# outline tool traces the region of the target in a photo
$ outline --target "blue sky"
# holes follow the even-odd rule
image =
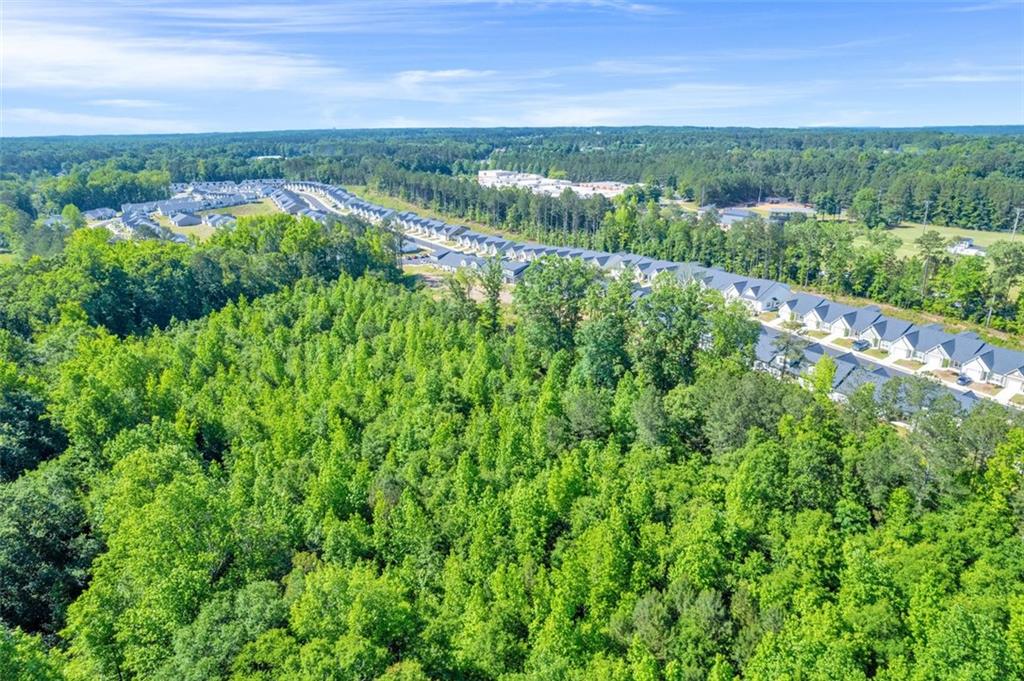
[[[232,131],[317,128],[522,125],[901,126],[1024,123],[1024,0],[957,2],[662,2],[658,0],[355,0],[339,2],[215,2],[2,0],[0,26],[2,135]]]

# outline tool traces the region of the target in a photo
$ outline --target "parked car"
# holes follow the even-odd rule
[[[961,374],[956,378],[956,383],[961,386],[965,386],[969,385],[974,381],[970,377],[965,374]]]
[[[858,339],[853,342],[851,347],[855,350],[862,352],[870,348],[871,346],[870,342],[862,339]]]

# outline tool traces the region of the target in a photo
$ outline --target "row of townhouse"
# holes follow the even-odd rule
[[[310,208],[298,195],[287,189],[281,188],[274,191],[269,197],[281,212],[293,215],[304,209]]]
[[[447,238],[461,249],[489,256],[500,256],[527,262],[546,256],[581,259],[609,272],[614,277],[629,271],[640,286],[648,286],[660,275],[667,273],[683,283],[696,283],[703,287],[720,291],[725,299],[742,303],[754,314],[778,312],[783,319],[799,322],[801,326],[845,338],[865,340],[873,347],[890,352],[894,358],[916,360],[927,370],[947,369],[965,374],[974,381],[982,382],[1024,393],[1024,353],[988,344],[972,333],[949,334],[937,325],[920,326],[884,315],[877,306],[854,307],[809,294],[793,292],[788,285],[770,279],[752,278],[697,264],[666,261],[625,253],[610,253],[570,247],[561,248],[516,242],[458,227],[457,236]],[[424,227],[432,235],[442,236],[447,228],[443,224]],[[413,217],[405,216],[402,223],[419,225]]]
[[[134,238],[158,238],[163,240],[181,243],[188,242],[185,236],[175,233],[152,220],[146,213],[130,211],[123,214],[120,219],[125,228]]]
[[[436,265],[444,271],[453,272],[463,269],[482,270],[486,267],[489,261],[485,258],[456,251],[448,251],[443,250],[433,253],[431,258]],[[529,263],[519,262],[500,258],[499,262],[502,272],[502,276],[506,283],[516,283],[521,279],[524,272],[529,267]]]
[[[792,291],[787,284],[768,279],[747,277],[697,263],[666,261],[628,253],[612,253],[572,247],[554,247],[511,240],[407,212],[397,213],[358,199],[343,189],[310,182],[320,194],[341,196],[340,205],[365,205],[377,210],[371,214],[379,221],[385,221],[398,231],[448,244],[463,254],[449,256],[445,262],[450,265],[467,254],[478,257],[498,257],[507,262],[530,263],[542,257],[575,258],[594,265],[614,277],[629,276],[638,284],[640,295],[660,276],[672,277],[684,284],[695,283],[703,288],[718,290],[727,301],[738,301],[756,315],[776,311],[782,319],[834,336],[866,341],[873,347],[890,353],[893,358],[914,360],[921,363],[923,369],[946,369],[959,372],[977,381],[1011,389],[1017,393],[1024,393],[1024,354],[986,343],[973,333],[949,334],[936,325],[920,326],[884,315],[877,306],[854,307],[809,294]],[[872,381],[888,380],[885,367],[873,363],[871,371],[863,367],[853,376]],[[476,260],[466,260],[471,268]]]
[[[1024,353],[989,344],[972,332],[948,333],[938,324],[919,325],[884,315],[877,306],[854,307],[834,302],[820,296],[798,293],[780,306],[779,313],[782,318],[829,334],[868,342],[871,347],[890,353],[893,357],[918,362],[927,370],[946,369],[964,374],[972,380],[1012,389],[1019,393],[1024,393]]]
[[[191,214],[204,210],[229,207],[249,202],[246,198],[240,195],[225,195],[200,198],[177,198],[155,201],[136,203],[126,203],[121,206],[122,213],[139,213],[150,214],[155,213],[167,217],[180,213]]]
[[[341,188],[324,183],[308,181],[285,182],[284,188],[289,191],[310,193],[318,196],[330,207],[348,212],[373,223],[379,223],[389,218],[395,214],[394,210],[385,208],[361,199]]]
[[[275,189],[284,185],[285,179],[264,179],[262,180],[245,180],[241,182],[228,181],[198,181],[186,183],[171,183],[170,188],[171,194],[192,194],[204,196],[227,195],[241,195],[249,200],[253,200],[269,196]]]
[[[835,363],[835,372],[832,379],[831,396],[834,400],[845,401],[866,385],[872,386],[876,398],[883,398],[883,389],[891,380],[900,376],[900,372],[885,366],[865,361],[851,352],[838,350],[818,343],[812,343],[804,348],[801,355],[797,358],[787,357],[780,348],[779,337],[786,332],[763,327],[754,351],[754,368],[780,376],[784,374],[794,376],[806,384],[809,375],[824,355],[830,355]],[[955,391],[935,390],[933,398],[949,394],[965,412],[971,410],[980,399],[973,391]],[[906,403],[905,395],[896,395],[899,405],[903,411],[911,411],[911,405]]]

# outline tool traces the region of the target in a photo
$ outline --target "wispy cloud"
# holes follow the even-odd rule
[[[669,124],[685,125],[693,122],[695,115],[706,121],[707,114],[752,111],[757,107],[787,102],[795,104],[834,89],[836,84],[827,81],[790,84],[783,83],[751,85],[728,83],[683,82],[664,87],[617,89],[579,95],[566,95],[531,97],[525,99],[521,107],[511,112],[497,112],[474,119],[474,123],[484,125],[528,125],[551,126],[578,125]]]
[[[964,63],[956,63],[951,65],[931,68],[927,71],[895,78],[896,83],[908,86],[921,86],[937,84],[979,84],[1002,83],[1016,83],[1024,87],[1024,64],[994,65],[980,65]]]
[[[460,68],[461,69],[427,70],[411,70],[399,72],[394,79],[397,84],[408,87],[417,87],[423,85],[433,85],[439,83],[445,83],[474,80],[482,78],[491,78],[497,74],[492,70],[479,70]]]
[[[1021,4],[1020,0],[994,0],[990,2],[969,4],[965,5],[960,4],[947,8],[946,11],[956,13],[970,13],[992,11],[1012,8],[1021,9]]]
[[[516,14],[564,10],[601,11],[625,15],[646,16],[671,12],[671,5],[617,0],[346,0],[342,2],[315,1],[299,3],[275,1],[261,2],[234,1],[219,3],[189,0],[183,1],[152,0],[142,3],[115,0],[104,4],[82,3],[74,12],[95,16],[102,15],[117,23],[128,11],[183,29],[206,29],[239,34],[328,33],[375,33],[418,34],[452,33],[473,29],[481,12]],[[39,0],[38,13],[50,10],[56,19],[65,14],[51,11],[55,8],[62,10],[61,4]]]
[[[6,88],[129,89],[134,91],[223,89],[234,90],[270,90],[290,88],[301,83],[339,77],[340,71],[312,57],[267,51],[266,47],[237,41],[202,39],[184,40],[180,37],[153,37],[60,24],[15,20],[6,22],[0,51],[4,62],[4,84]]]
[[[923,116],[989,121],[1019,116],[1019,98],[1007,84],[1024,82],[1019,61],[1019,44],[1003,15],[983,12],[1013,4],[980,0],[928,9],[939,28],[928,37],[928,50],[909,38],[917,20],[915,9],[882,2],[868,10],[842,3],[818,3],[812,10],[784,0],[769,11],[728,3],[697,6],[680,0],[313,0],[302,4],[279,0],[4,0],[4,34],[0,36],[6,116],[11,131],[141,132],[210,129],[471,125],[674,124],[921,123]],[[946,95],[969,89],[973,96],[955,101]],[[967,12],[959,16],[940,12],[944,8]]]
[[[161,108],[166,106],[164,102],[156,100],[148,99],[116,98],[111,98],[107,99],[99,99],[91,100],[89,103],[96,106],[105,107],[127,109],[148,109]]]
[[[197,132],[197,126],[192,122],[173,119],[159,119],[125,116],[108,116],[34,108],[10,108],[3,111],[5,124],[29,123],[42,128],[58,131],[62,134],[132,134]]]
[[[592,64],[590,69],[599,74],[621,76],[662,76],[675,75],[695,72],[699,69],[685,58],[668,58],[664,59],[632,60],[600,60]]]

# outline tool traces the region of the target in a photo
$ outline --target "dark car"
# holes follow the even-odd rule
[[[956,380],[957,385],[966,386],[972,383],[972,379],[968,376],[964,374],[960,374]]]
[[[860,339],[854,341],[851,346],[854,350],[862,352],[870,348],[871,344],[866,340]]]

